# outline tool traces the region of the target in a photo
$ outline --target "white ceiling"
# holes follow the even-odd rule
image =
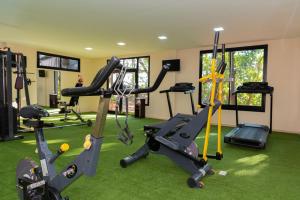
[[[0,41],[21,43],[71,54],[93,57],[142,53],[168,49],[176,49],[189,48],[212,44],[212,28],[218,26],[223,26],[225,30],[221,37],[222,42],[231,43],[294,37],[300,36],[300,0],[147,0],[30,0],[1,0],[0,11]],[[156,37],[161,34],[167,35],[169,40],[159,41]],[[115,44],[121,40],[128,44],[122,48]],[[88,53],[84,48],[89,46],[95,49]]]

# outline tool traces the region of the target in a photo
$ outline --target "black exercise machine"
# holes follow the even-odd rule
[[[225,58],[225,45],[222,46],[222,61],[216,68],[216,61],[219,36],[219,32],[215,32],[215,37],[212,63],[211,68],[211,74],[201,78],[200,81],[205,82],[212,81],[212,86],[209,104],[198,113],[191,115],[177,114],[166,122],[160,124],[155,128],[146,130],[146,143],[134,153],[120,160],[120,165],[124,168],[134,163],[142,158],[146,158],[150,153],[154,153],[166,156],[179,166],[191,174],[187,182],[190,187],[203,187],[203,183],[201,181],[204,176],[213,173],[212,167],[208,163],[208,158],[213,158],[219,160],[223,159],[223,154],[221,150],[221,115],[222,93],[222,82],[224,78],[224,72],[226,67]],[[215,155],[209,155],[207,154],[210,131],[211,121],[212,115],[218,110],[218,147]],[[195,140],[205,126],[206,126],[205,140],[202,154],[199,153]]]
[[[6,51],[0,51],[0,141],[6,141],[18,139],[22,139],[24,137],[16,134],[21,130],[20,123],[19,110],[21,106],[21,102],[20,93],[21,89],[25,89],[26,104],[29,105],[30,101],[28,89],[28,79],[26,76],[26,57],[20,53],[16,53],[12,52],[8,47]],[[16,68],[16,72],[17,76],[15,84],[15,88],[17,91],[16,103],[17,101],[18,108],[13,107],[12,102],[13,104],[12,89],[13,91],[12,82],[12,78],[13,68]]]
[[[17,76],[16,78],[14,90],[15,88],[17,92],[16,94],[17,110],[18,111],[17,118],[17,129],[18,133],[31,132],[33,131],[21,125],[21,121],[20,110],[22,106],[21,101],[21,91],[24,90],[26,105],[30,105],[31,104],[30,100],[29,91],[29,86],[35,81],[33,81],[29,78],[27,78],[27,74],[35,74],[27,72],[27,61],[26,57],[21,54],[20,54],[15,57],[16,65],[16,71],[12,72]]]
[[[242,146],[250,147],[255,148],[264,149],[266,145],[269,133],[273,132],[272,131],[272,124],[273,102],[273,95],[274,87],[269,86],[267,82],[245,82],[241,87],[240,85],[234,93],[235,95],[235,100],[236,122],[236,128],[235,128],[227,134],[225,135],[224,140],[225,143],[234,144]],[[270,94],[270,123],[269,127],[264,125],[246,123],[242,124],[239,123],[238,106],[238,94],[242,93],[249,93],[251,94],[258,93],[262,94],[262,98],[266,99],[266,94]]]

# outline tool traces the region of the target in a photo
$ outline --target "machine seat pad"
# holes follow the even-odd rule
[[[31,105],[21,108],[20,113],[21,117],[28,119],[39,119],[43,117],[48,117],[49,115],[49,113],[43,108],[37,105]]]

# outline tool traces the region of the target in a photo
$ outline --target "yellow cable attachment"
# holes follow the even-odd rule
[[[84,149],[89,150],[90,149],[92,145],[91,140],[91,135],[87,135],[85,138],[85,141],[83,145]]]
[[[61,151],[64,152],[68,151],[70,147],[69,144],[65,143],[61,145],[60,148]]]

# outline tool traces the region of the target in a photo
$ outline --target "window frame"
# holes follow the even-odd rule
[[[55,54],[39,51],[37,51],[37,68],[44,69],[56,70],[65,71],[76,72],[80,72],[81,68],[81,65],[80,58],[70,57],[71,56],[66,56]],[[40,55],[43,55],[57,57],[59,58],[59,67],[52,67],[40,65]],[[68,59],[77,60],[78,62],[78,70],[77,70],[62,68],[62,59]]]
[[[138,88],[139,78],[138,80],[139,66],[139,59],[144,58],[148,58],[149,62],[148,77],[148,88],[150,85],[150,75],[151,65],[151,61],[150,56],[136,56],[134,57],[129,57],[119,58],[119,60],[133,59],[137,59],[137,64],[136,68],[129,68],[128,67],[127,72],[130,73],[134,72],[135,74],[135,87],[136,89]],[[150,106],[150,93],[146,93],[148,94],[147,97],[147,104],[146,102],[145,106]],[[107,90],[109,86],[109,80],[107,80]],[[138,96],[136,93],[135,98],[139,97]],[[109,60],[106,61],[109,62]]]
[[[260,45],[256,45],[246,46],[227,48],[225,49],[225,53],[229,52],[229,56],[232,52],[239,51],[245,51],[250,50],[263,49],[264,53],[263,70],[263,82],[267,81],[267,75],[268,55],[268,44],[264,44]],[[266,95],[262,93],[262,99],[261,106],[260,106],[238,105],[238,110],[243,111],[264,112],[265,112],[266,102]],[[213,53],[213,50],[201,50],[200,52],[199,67],[199,80],[202,76],[203,68],[202,64],[203,60],[203,55],[209,53]],[[202,84],[200,81],[199,83],[198,104],[202,107],[206,106],[202,103]],[[222,109],[227,110],[235,110],[235,103],[234,101],[232,105],[228,104],[224,104],[222,105]],[[229,66],[231,71],[233,67],[234,69],[234,66],[232,62],[232,58],[228,58],[230,63],[226,63],[228,68]],[[230,86],[229,89],[229,94],[232,93],[231,88]],[[218,49],[218,53],[222,51],[221,49]],[[237,88],[235,85],[235,89]]]

